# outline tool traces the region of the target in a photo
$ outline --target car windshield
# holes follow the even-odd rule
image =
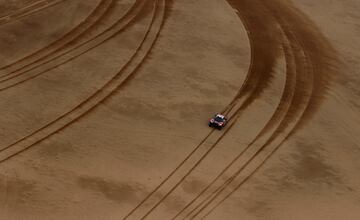
[[[223,122],[225,120],[221,117],[217,116],[217,118],[216,116],[214,120],[218,122]]]

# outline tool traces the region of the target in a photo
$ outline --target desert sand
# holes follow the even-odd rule
[[[79,219],[172,219],[325,220],[360,220],[360,88],[360,41],[360,1],[355,0],[114,0],[72,1],[68,0],[0,0],[0,220]],[[229,119],[227,126],[220,131],[207,127],[208,120],[214,113],[224,113]]]

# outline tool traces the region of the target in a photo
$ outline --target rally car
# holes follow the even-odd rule
[[[227,118],[223,115],[219,114],[216,114],[214,117],[209,120],[209,127],[214,127],[218,129],[219,130],[220,130],[225,126],[227,122]]]

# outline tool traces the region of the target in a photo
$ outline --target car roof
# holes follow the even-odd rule
[[[220,114],[217,114],[216,117],[225,118],[225,116]]]

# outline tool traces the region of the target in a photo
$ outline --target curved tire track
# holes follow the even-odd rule
[[[24,75],[24,73],[30,73],[14,82],[10,81],[11,82],[6,81],[2,83],[5,85],[0,84],[0,92],[19,85],[37,77],[61,66],[74,60],[84,54],[98,47],[104,43],[112,39],[132,26],[135,18],[140,18],[141,16],[139,13],[143,8],[146,2],[141,0],[136,0],[136,2],[126,15],[105,31],[97,35],[93,38],[91,38],[62,53],[56,55],[43,63],[24,71],[17,74],[10,78],[20,77]],[[57,61],[58,63],[53,64],[53,65],[37,72],[30,72],[44,66],[46,64]],[[60,60],[61,57],[64,60]]]
[[[138,69],[145,60],[148,54],[153,47],[159,36],[160,30],[161,32],[163,14],[159,16],[157,12],[159,5],[157,0],[153,1],[147,1],[145,6],[142,9],[142,14],[146,14],[146,10],[152,9],[153,13],[149,26],[139,46],[128,61],[114,77],[105,84],[97,91],[75,107],[58,118],[54,120],[37,130],[10,145],[0,150],[0,163],[5,161],[27,150],[46,139],[63,130],[83,117],[90,112],[102,102],[111,96],[115,91],[119,90],[130,77],[131,75],[135,74]],[[140,14],[136,18],[135,20],[142,19]]]
[[[20,68],[19,70],[26,70],[20,72],[16,70],[9,73],[10,76],[4,79],[0,80],[0,91],[2,91],[13,87],[19,85],[58,67],[59,67],[71,61],[106,42],[127,29],[127,27],[131,26],[133,20],[138,14],[145,2],[144,1],[136,0],[134,4],[126,13],[126,14],[104,31],[99,33],[95,36],[88,39],[84,38],[89,31],[92,31],[88,29],[76,38],[66,44],[63,48],[59,48],[39,59],[43,62],[38,63],[35,61],[34,66],[28,65]],[[47,64],[52,64],[50,63],[58,61],[60,63],[56,63],[44,70],[34,71],[43,67]],[[99,23],[95,23],[90,29],[95,28]],[[64,61],[58,60],[61,58],[67,59]],[[82,42],[78,42],[79,40],[83,40]],[[27,69],[25,68],[31,66]]]

